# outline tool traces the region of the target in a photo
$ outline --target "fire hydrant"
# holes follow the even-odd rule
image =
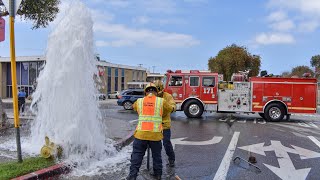
[[[56,157],[60,158],[62,154],[62,147],[58,145],[56,145],[52,142],[50,142],[50,140],[46,135],[45,140],[45,144],[41,149],[40,153],[42,157],[48,159],[48,158],[52,158]]]

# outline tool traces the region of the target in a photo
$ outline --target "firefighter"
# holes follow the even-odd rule
[[[166,116],[167,114],[171,112],[166,102],[163,98],[157,97],[157,90],[156,86],[152,82],[146,86],[145,91],[146,96],[143,98],[139,98],[133,105],[133,109],[138,112],[139,118],[138,124],[136,130],[134,134],[133,151],[131,157],[130,173],[127,179],[130,180],[135,180],[138,174],[146,150],[148,146],[150,147],[152,152],[154,176],[157,179],[161,179],[162,171],[162,160],[161,153],[162,147],[161,140],[163,139],[162,116]]]
[[[171,167],[174,167],[175,165],[175,153],[174,153],[172,144],[170,140],[171,138],[171,119],[170,114],[165,115],[167,116],[163,116],[163,137],[164,135],[163,141],[163,145],[167,154],[169,163],[167,164]],[[169,106],[169,110],[170,108],[172,113],[173,112],[176,110],[176,104],[171,94],[167,93],[168,92],[163,92],[163,88],[164,89],[162,81],[158,80],[154,82],[158,90],[158,97],[163,97]]]

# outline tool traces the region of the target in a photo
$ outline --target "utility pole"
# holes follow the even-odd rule
[[[19,6],[21,2],[21,0],[17,0],[19,1],[17,3],[16,0],[9,0],[7,2],[9,1],[9,12],[10,18],[9,16],[10,30],[10,47],[11,65],[12,85],[13,102],[14,114],[14,124],[16,131],[16,136],[17,152],[18,162],[22,162],[21,144],[20,137],[20,123],[19,119],[18,100],[17,86],[16,69],[16,65],[15,44],[15,31],[14,27],[15,15]]]
[[[153,74],[156,66],[152,66],[153,70]]]

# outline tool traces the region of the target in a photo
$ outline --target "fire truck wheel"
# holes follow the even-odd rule
[[[264,119],[266,119],[264,113],[257,113]]]
[[[265,112],[264,114],[266,119],[270,121],[281,121],[284,117],[285,113],[285,109],[284,108],[281,104],[277,103],[272,103],[270,104],[266,107]]]
[[[203,105],[198,101],[196,100],[189,100],[184,106],[184,112],[187,117],[192,118],[197,118],[202,116],[204,109]]]

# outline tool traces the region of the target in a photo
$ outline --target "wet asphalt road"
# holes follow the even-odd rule
[[[255,180],[302,179],[315,180],[320,179],[320,174],[319,170],[320,164],[320,127],[319,114],[314,116],[292,115],[290,121],[276,122],[267,122],[256,115],[248,115],[236,114],[232,115],[212,113],[206,114],[200,119],[189,119],[181,112],[172,113],[172,139],[181,138],[185,138],[178,140],[172,140],[178,143],[175,145],[176,161],[176,167],[172,169],[165,166],[167,162],[167,158],[163,150],[164,174],[162,179],[174,179],[175,174],[184,180],[188,179],[192,180],[197,179],[202,180],[222,179],[235,180],[250,179]],[[128,171],[124,170],[110,175],[101,175],[94,178],[109,179],[123,179]],[[138,179],[150,179],[149,173],[146,169],[146,156]],[[251,155],[256,158],[257,163],[250,165],[247,161]],[[135,114],[129,113],[131,115],[126,115],[129,121],[136,118]],[[126,114],[126,111],[120,110],[117,114]]]
[[[174,179],[175,174],[184,180],[192,180],[197,179],[202,180],[222,179],[235,180],[250,179],[254,180],[301,179],[315,180],[320,179],[320,174],[319,170],[320,164],[320,115],[308,116],[300,116],[302,115],[291,116],[291,121],[275,122],[267,122],[256,115],[232,115],[212,113],[206,114],[200,119],[189,119],[181,112],[172,113],[172,138],[175,143],[176,163],[176,168],[166,168],[167,158],[163,150],[163,156],[164,172],[163,179]],[[108,119],[120,120],[126,122],[131,126],[135,126],[137,115],[130,111],[126,111],[121,108],[116,106],[110,109],[102,109],[103,112]],[[129,167],[127,163],[122,169],[112,172],[105,172],[98,176],[84,177],[61,177],[61,179],[124,179],[128,172]],[[151,179],[149,173],[146,169],[146,155],[137,180]],[[254,166],[247,163],[249,156],[255,157],[257,162]],[[236,157],[240,157],[235,162],[233,161]]]

